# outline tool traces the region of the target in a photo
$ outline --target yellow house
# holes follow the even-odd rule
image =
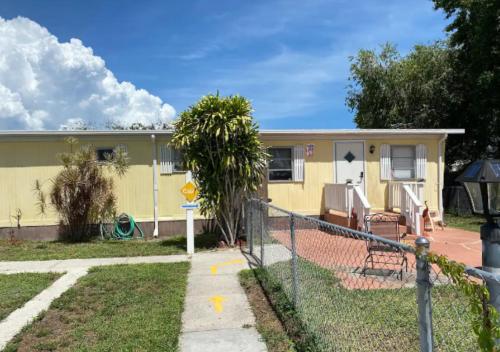
[[[349,218],[353,212],[360,215],[389,210],[400,211],[406,218],[409,225],[418,233],[418,217],[426,201],[431,210],[442,212],[442,198],[445,140],[449,134],[463,134],[464,130],[451,129],[429,130],[267,130],[261,131],[261,138],[271,156],[263,190],[275,205],[299,213],[317,216],[332,213]],[[44,217],[39,213],[33,188],[37,179],[48,191],[51,180],[61,168],[56,154],[70,150],[64,139],[70,136],[78,138],[80,144],[92,144],[100,157],[118,147],[125,149],[132,164],[124,177],[114,179],[119,211],[131,214],[143,225],[147,234],[167,235],[184,232],[185,211],[181,207],[183,200],[180,189],[187,179],[180,162],[180,155],[167,146],[172,132],[165,131],[0,131],[0,238],[7,238],[18,224],[16,214],[20,214],[18,236],[25,238],[37,239],[57,237],[58,214],[50,210]],[[202,221],[197,222],[198,230],[202,225]]]

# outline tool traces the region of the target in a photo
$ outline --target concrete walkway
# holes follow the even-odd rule
[[[192,256],[191,263],[191,268],[188,278],[188,286],[184,312],[182,318],[183,327],[180,344],[182,352],[213,352],[217,351],[260,352],[267,351],[266,347],[255,327],[255,318],[252,312],[246,295],[239,282],[238,272],[249,267],[247,260],[238,249],[208,253],[199,253]]]
[[[99,258],[79,259],[57,260],[31,261],[0,261],[0,274],[5,274],[25,272],[66,272],[74,270],[88,269],[95,266],[99,266],[121,264],[159,263],[170,263],[175,262],[188,261],[188,255],[166,255],[164,256],[152,256],[130,257]]]
[[[182,321],[182,331],[180,346],[182,352],[209,352],[216,351],[263,352],[268,351],[255,327],[255,319],[245,293],[239,283],[238,272],[249,267],[247,260],[238,249],[225,251],[197,253],[190,258],[184,255],[82,259],[35,261],[20,261],[0,262],[0,274],[11,274],[25,272],[60,272],[65,274],[23,306],[13,312],[0,323],[0,351],[4,348],[9,341],[37,316],[49,307],[53,300],[57,298],[76,283],[78,279],[86,275],[89,269],[95,266],[122,264],[157,263],[171,263],[191,260],[191,268],[188,279],[187,293]]]
[[[25,326],[33,321],[39,314],[48,309],[53,300],[57,298],[77,282],[78,279],[86,275],[88,271],[91,267],[107,265],[122,264],[161,263],[167,263],[187,261],[188,257],[185,255],[171,255],[167,256],[126,257],[114,258],[78,259],[65,260],[25,261],[0,262],[0,274],[11,274],[25,272],[63,272],[66,274],[62,276],[46,289],[41,292],[29,301],[22,307],[16,310],[0,322],[0,351],[4,349],[8,342]]]

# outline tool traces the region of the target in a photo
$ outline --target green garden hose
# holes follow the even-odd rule
[[[110,224],[100,224],[101,239],[110,238],[125,240],[129,240],[133,238],[136,227],[139,233],[138,238],[144,238],[144,235],[142,229],[139,224],[135,222],[134,218],[130,215],[123,213],[122,212],[115,220],[112,230],[109,227]]]

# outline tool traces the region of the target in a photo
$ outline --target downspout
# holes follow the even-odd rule
[[[152,143],[153,169],[153,194],[154,216],[154,226],[153,237],[158,237],[158,190],[157,167],[157,154],[156,141],[156,137],[153,133],[151,136]]]
[[[443,161],[443,144],[446,140],[448,135],[444,134],[442,138],[439,140],[438,145],[438,203],[439,211],[441,218],[441,219],[444,223],[444,217],[443,196],[443,189],[444,185],[442,165]]]

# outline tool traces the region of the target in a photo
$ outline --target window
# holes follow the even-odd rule
[[[293,177],[292,168],[292,161],[293,153],[291,147],[275,147],[267,149],[270,155],[270,159],[268,169],[268,179],[271,181],[291,181]]]
[[[114,150],[115,149],[106,147],[107,148],[96,148],[96,151],[97,161],[103,162],[108,160],[112,157],[114,153]]]
[[[391,168],[392,178],[396,180],[407,179],[415,179],[416,175],[415,174],[416,152],[415,146],[391,146]]]
[[[183,164],[183,159],[182,152],[178,150],[174,149],[172,149],[172,164],[173,172],[185,172],[185,170]]]

